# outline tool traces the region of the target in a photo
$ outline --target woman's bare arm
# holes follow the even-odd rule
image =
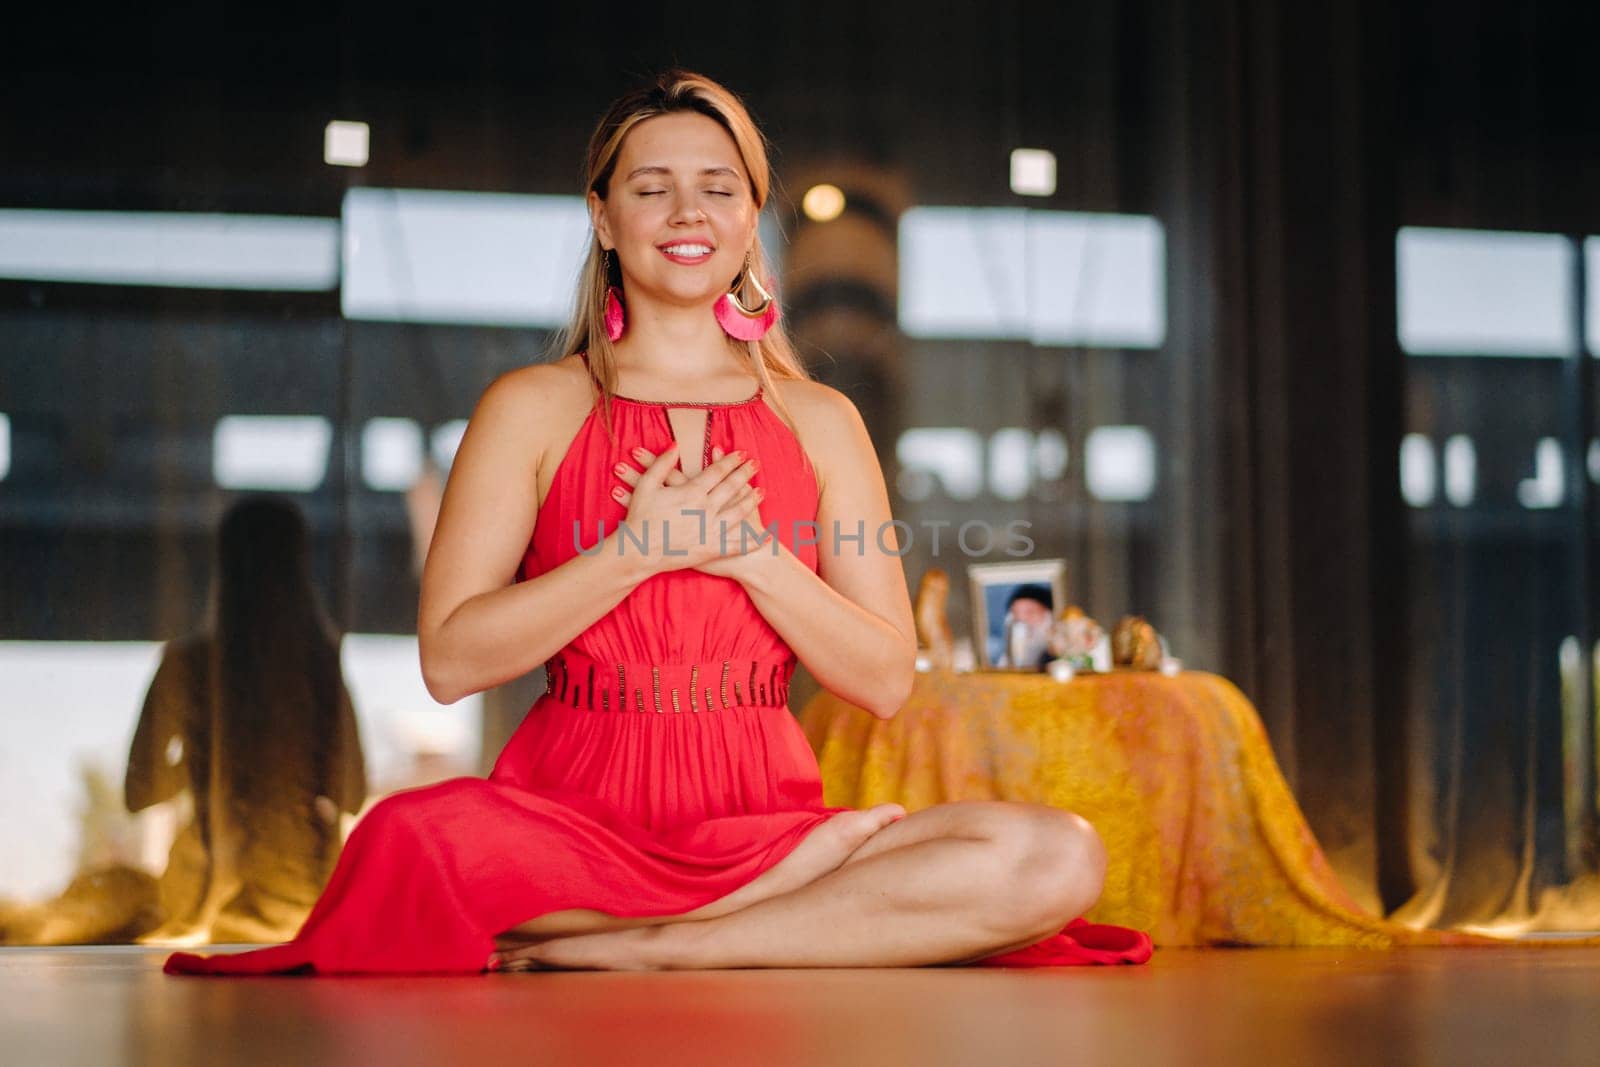
[[[124,786],[126,808],[132,813],[170,799],[188,784],[186,727],[196,709],[191,705],[205,690],[194,682],[197,644],[192,636],[168,642],[163,648],[157,671],[148,689],[131,746]],[[177,760],[169,759],[169,752],[176,752]],[[179,744],[176,750],[170,749],[175,741]]]
[[[643,556],[609,551],[581,554],[530,581],[512,583],[528,545],[538,509],[537,472],[542,453],[561,445],[549,440],[552,425],[569,421],[574,390],[561,371],[542,364],[510,372],[494,382],[483,395],[459,447],[441,503],[421,581],[418,628],[423,679],[434,698],[446,704],[523,675],[538,666],[622,600],[648,573]]]

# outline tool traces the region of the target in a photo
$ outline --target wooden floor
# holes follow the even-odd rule
[[[1013,972],[966,969],[728,972],[657,974],[548,973],[474,978],[232,979],[167,978],[159,972],[161,953],[140,949],[0,949],[0,1062],[19,1065],[150,1063],[403,1065],[452,1063],[712,1065],[869,1064],[1247,1064],[1514,1064],[1520,1067],[1600,1063],[1600,949],[1520,948],[1490,949],[1161,951],[1148,967]]]

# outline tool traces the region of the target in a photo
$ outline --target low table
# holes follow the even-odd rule
[[[799,718],[821,766],[827,804],[856,807],[895,801],[912,811],[945,802],[971,800],[1031,801],[1074,811],[1092,822],[1108,846],[1109,865],[1103,898],[1088,917],[1093,921],[1139,927],[1162,946],[1218,945],[1383,946],[1477,940],[1461,935],[1415,930],[1365,914],[1346,893],[1312,834],[1275,761],[1258,713],[1235,685],[1214,674],[1125,671],[1080,675],[1065,683],[1041,673],[936,671],[918,674],[913,694],[894,719],[883,721],[823,690],[804,705]]]

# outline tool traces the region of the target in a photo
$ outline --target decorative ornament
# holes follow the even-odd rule
[[[1057,661],[1064,661],[1075,671],[1094,671],[1098,669],[1097,654],[1105,640],[1104,629],[1077,606],[1068,606],[1062,610],[1052,625],[1047,648]],[[1055,668],[1047,667],[1054,674]]]
[[[747,342],[759,341],[779,319],[779,311],[774,296],[764,288],[751,269],[750,253],[746,253],[744,266],[727,293],[718,297],[713,309],[714,316],[723,330],[734,339]],[[739,299],[739,294],[747,283],[760,295],[760,302],[753,308],[746,307]]]
[[[1126,616],[1118,622],[1113,632],[1111,645],[1113,662],[1116,666],[1135,670],[1152,671],[1160,670],[1166,655],[1162,639],[1153,626],[1144,618],[1136,616]]]
[[[946,607],[950,583],[948,574],[940,568],[931,567],[921,576],[914,601],[914,620],[919,649],[919,666],[925,659],[929,670],[951,670],[954,665],[954,637],[948,619]]]
[[[611,272],[611,252],[603,249],[603,271],[608,284],[606,302],[604,310],[604,323],[607,337],[612,342],[618,341],[624,334],[626,323],[625,311],[622,299],[622,291],[618,286],[610,284]]]

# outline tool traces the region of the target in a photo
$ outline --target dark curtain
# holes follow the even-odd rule
[[[1213,435],[1214,498],[1201,504],[1218,567],[1223,669],[1259,706],[1281,762],[1322,844],[1359,898],[1376,907],[1382,842],[1390,837],[1388,794],[1403,787],[1406,768],[1399,681],[1405,677],[1398,609],[1406,601],[1400,504],[1394,470],[1399,441],[1401,377],[1394,328],[1395,134],[1385,5],[1287,6],[1246,2],[1171,7],[1169,53],[1181,71],[1173,85],[1173,120],[1187,125],[1174,192],[1186,200],[1172,212],[1192,228],[1174,254],[1172,288],[1193,300],[1194,336],[1211,350],[1210,367],[1196,366],[1215,426],[1197,428],[1196,454],[1203,454],[1206,429]]]
[[[1205,512],[1220,569],[1225,670],[1258,704],[1286,773],[1318,837],[1357,898],[1419,924],[1581,929],[1600,927],[1600,900],[1590,895],[1594,832],[1594,715],[1587,654],[1559,663],[1562,639],[1592,648],[1594,543],[1585,450],[1594,432],[1591,365],[1577,352],[1557,370],[1528,361],[1426,361],[1403,355],[1396,340],[1396,228],[1408,224],[1592,235],[1600,225],[1590,190],[1600,157],[1595,114],[1579,73],[1596,18],[1578,5],[1373,4],[1296,6],[1243,2],[1171,6],[1166,31],[1175,122],[1187,122],[1173,192],[1192,241],[1174,242],[1174,299],[1193,299],[1194,330],[1214,346],[1211,368],[1195,368],[1195,391],[1211,397],[1218,424],[1216,498]],[[1568,501],[1549,515],[1509,508],[1440,520],[1403,504],[1396,466],[1401,434],[1445,413],[1478,410],[1543,429],[1564,447]],[[1515,468],[1532,456],[1532,438],[1505,442]],[[1492,482],[1499,453],[1480,460],[1480,482]]]

